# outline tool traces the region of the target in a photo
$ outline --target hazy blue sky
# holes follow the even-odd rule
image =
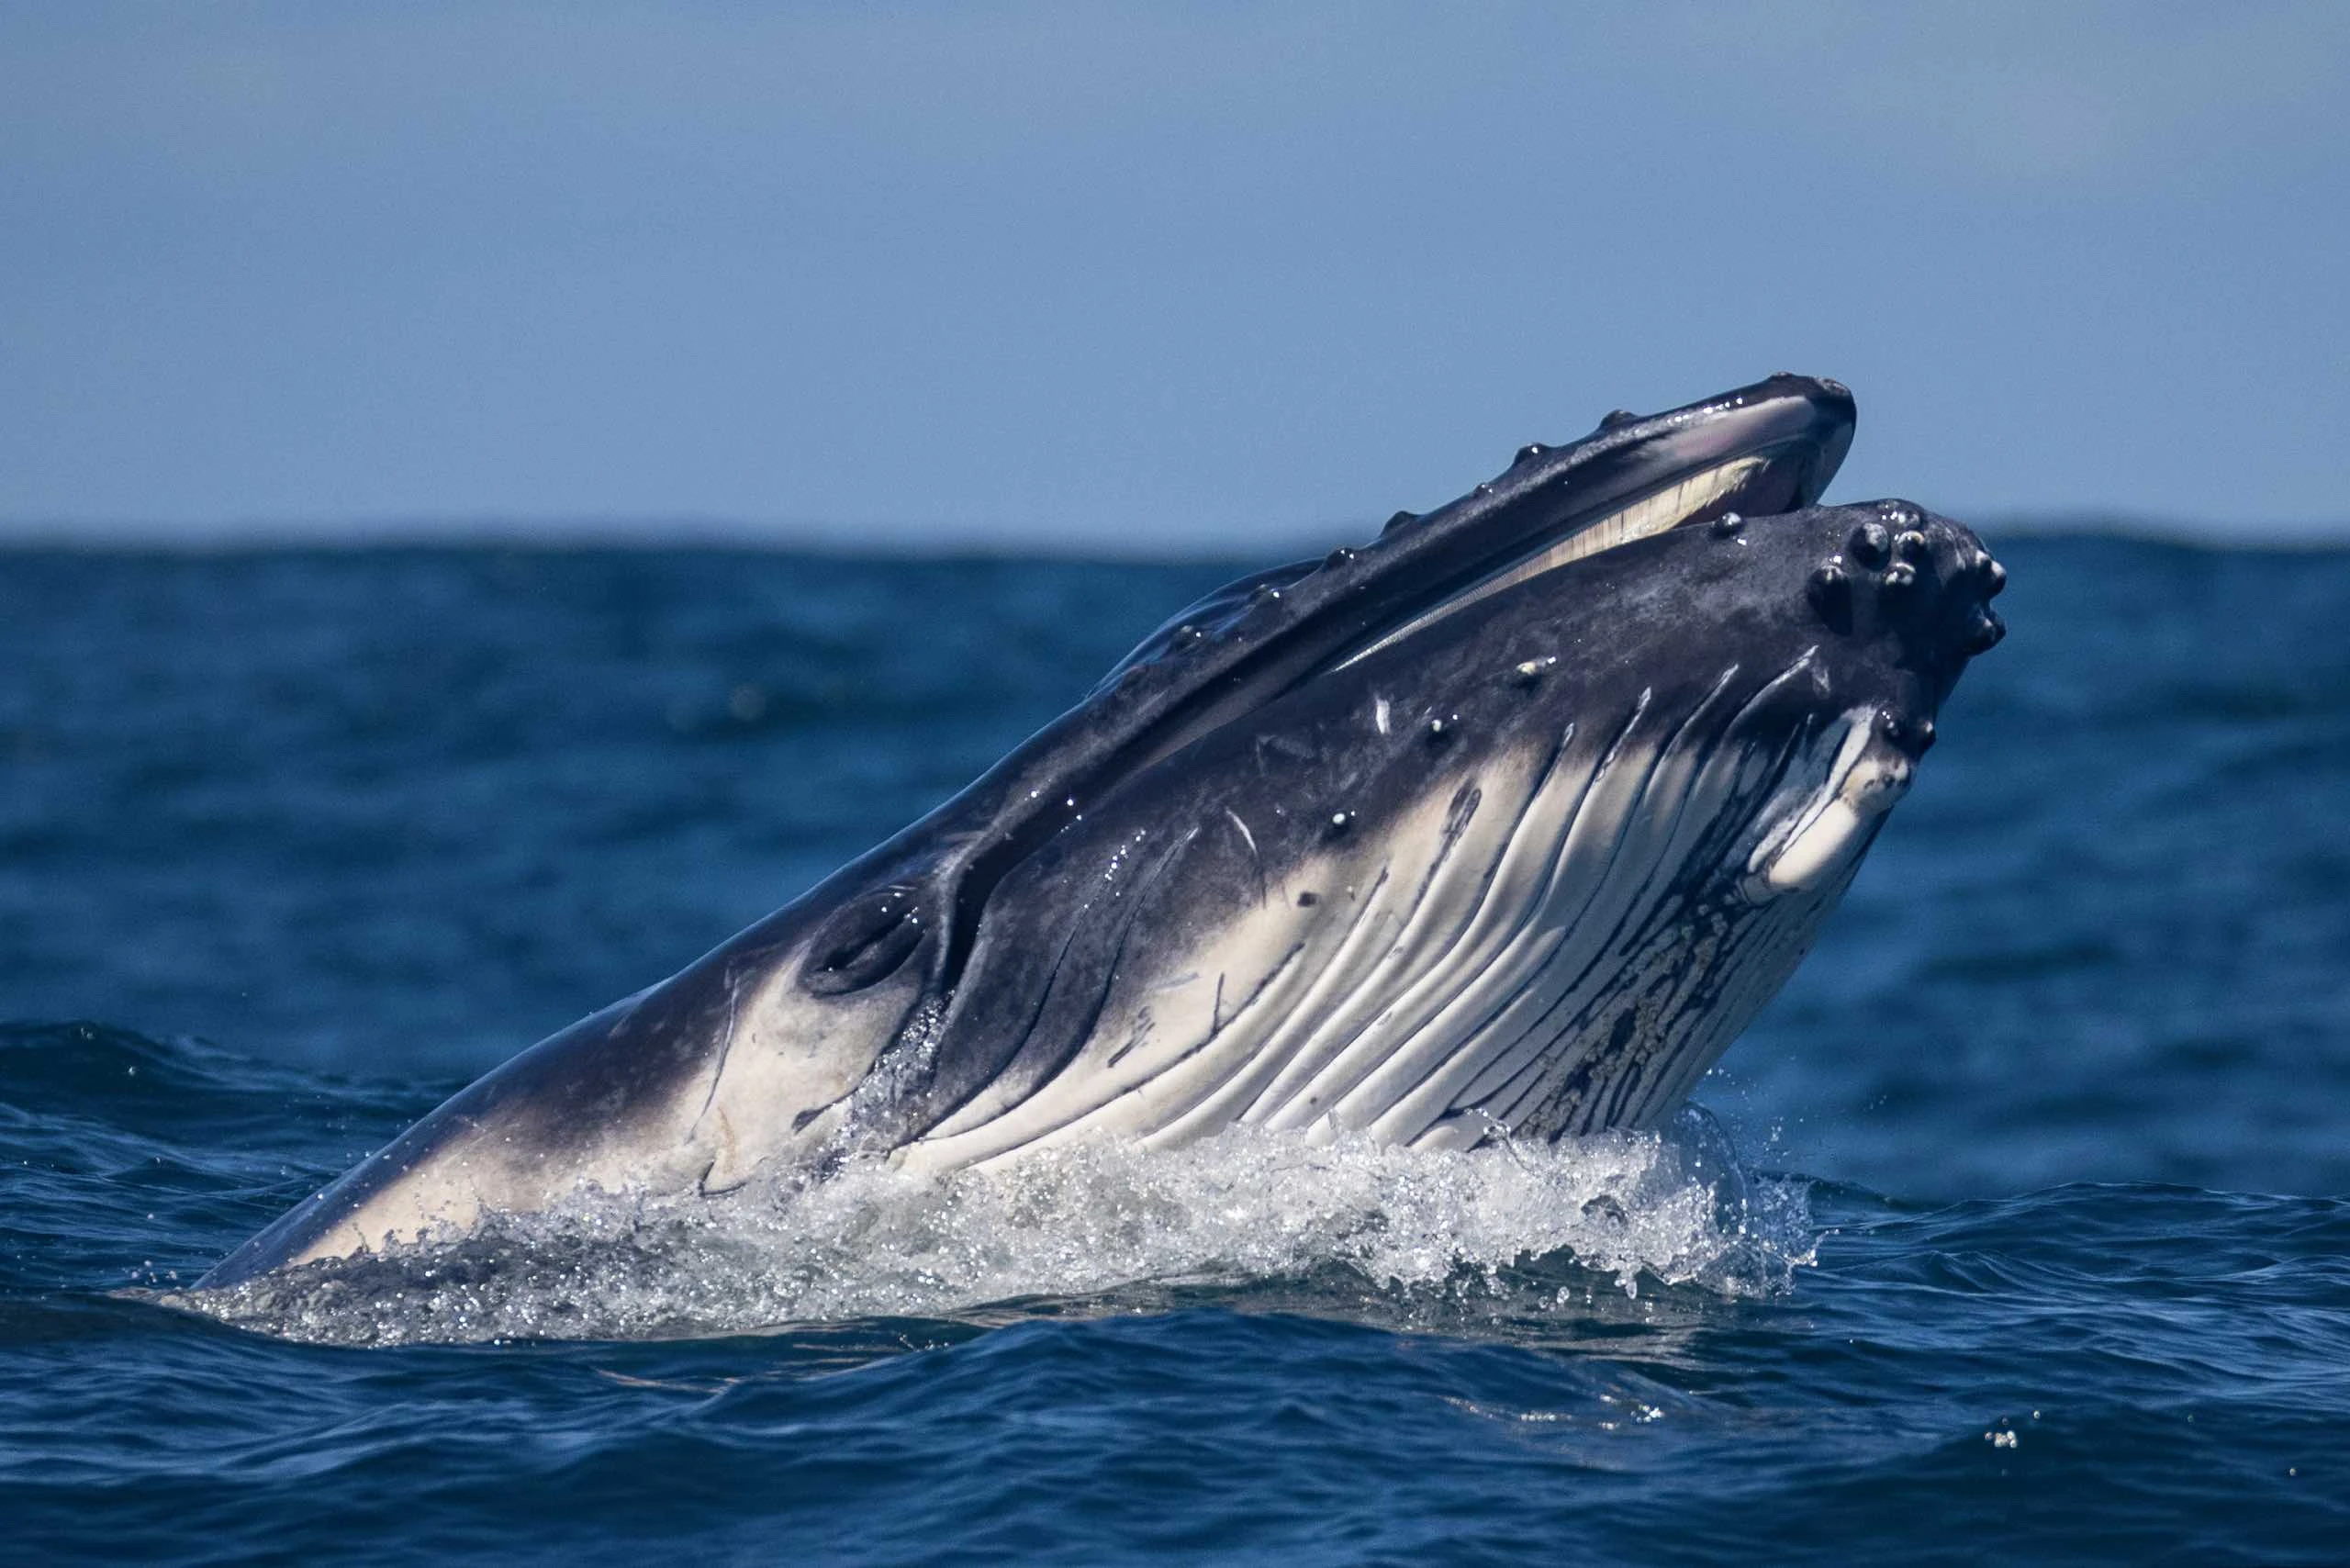
[[[1842,496],[1900,492],[1960,513],[2117,511],[2212,528],[2310,529],[2350,520],[2350,4],[2156,5],[1084,6],[114,5],[0,3],[0,519],[44,526],[338,530],[420,520],[736,519],[898,541],[1024,539],[1115,549],[1191,549],[1295,537],[1444,499],[1500,467],[1520,442],[1576,435],[1610,406],[1653,409],[1787,367],[1847,379],[1863,414]]]

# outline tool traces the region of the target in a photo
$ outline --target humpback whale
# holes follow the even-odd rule
[[[1504,473],[1427,516],[1398,513],[1374,541],[1246,577],[1171,617],[1075,705],[949,801],[683,970],[523,1050],[228,1256],[198,1283],[212,1288],[292,1265],[463,1236],[496,1214],[540,1212],[580,1193],[719,1194],[758,1180],[814,1181],[851,1156],[943,1170],[1087,1137],[1166,1147],[1246,1123],[1322,1141],[1348,1133],[1437,1149],[1653,1126],[1671,1113],[1798,963],[1935,736],[1936,716],[1967,662],[1999,640],[2001,569],[1967,528],[1906,501],[1818,504],[1853,434],[1853,400],[1839,383],[1784,375],[1651,418],[1617,412],[1572,443],[1526,446]]]

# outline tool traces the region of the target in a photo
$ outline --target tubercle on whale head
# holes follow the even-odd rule
[[[1937,700],[1968,659],[1992,649],[2005,635],[2005,625],[1989,603],[2005,587],[2006,572],[1970,530],[1901,499],[1888,499],[1844,510],[1857,518],[1839,547],[1822,557],[1807,580],[1807,598],[1823,626],[1841,635],[1890,637],[1901,645],[1905,661],[1937,684]],[[1934,735],[1930,713],[1910,726],[1888,719],[1887,739],[1911,743],[1921,752]]]

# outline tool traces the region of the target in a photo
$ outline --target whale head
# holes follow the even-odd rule
[[[1898,500],[1748,519],[1734,515],[1475,582],[1331,651],[1307,674],[1145,767],[1005,873],[980,924],[921,1096],[893,1094],[890,1138],[909,1162],[960,1166],[1087,1135],[1177,1141],[1236,1121],[1438,1147],[1651,1125],[1673,1108],[1800,959],[1933,739],[1938,712],[1966,663],[2002,633],[1989,603],[2005,576],[1964,527]]]
[[[949,802],[677,976],[556,1035],[495,1070],[225,1260],[203,1283],[469,1229],[489,1212],[542,1210],[577,1192],[718,1193],[766,1173],[814,1174],[845,1155],[878,1154],[918,1169],[971,1165],[1084,1137],[1172,1143],[1241,1123],[1443,1147],[1651,1125],[1674,1106],[1801,958],[1932,740],[1938,713],[1968,659],[1998,641],[2000,570],[1964,527],[1905,502],[1817,506],[1853,431],[1851,397],[1835,383],[1782,376],[1655,417],[1612,416],[1580,442],[1524,448],[1504,474],[1427,516],[1398,515],[1374,542],[1246,577],[1169,620],[1076,705]]]

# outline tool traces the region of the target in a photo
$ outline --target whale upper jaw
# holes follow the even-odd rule
[[[584,1191],[719,1192],[775,1170],[813,1169],[850,1149],[928,1149],[915,1162],[941,1159],[946,1140],[988,1120],[975,1106],[1053,1080],[1083,1053],[1037,1027],[1087,1000],[1022,963],[1023,948],[1063,954],[1065,975],[1138,953],[1131,920],[1123,948],[1046,930],[1066,889],[1055,881],[1113,822],[1207,801],[1248,745],[1343,706],[1386,740],[1389,721],[1442,727],[1443,711],[1393,715],[1370,705],[1371,685],[1406,666],[1494,702],[1491,650],[1521,633],[1538,638],[1497,668],[1537,672],[1528,689],[1556,702],[1593,681],[1624,711],[1640,684],[1598,657],[1598,623],[1542,633],[1542,617],[1592,584],[1628,606],[1669,588],[1697,621],[1716,620],[1694,550],[1666,542],[1703,534],[1721,543],[1709,572],[1748,549],[1774,562],[1768,601],[1723,599],[1725,638],[1769,634],[1739,658],[1792,667],[1797,631],[1852,653],[1816,661],[1844,687],[1805,701],[1925,730],[1955,670],[1891,660],[1866,578],[1860,622],[1823,630],[1803,600],[1813,559],[1785,559],[1767,523],[1735,541],[1730,514],[1763,519],[1811,506],[1851,442],[1852,400],[1836,383],[1780,376],[1649,419],[1613,416],[1581,442],[1526,448],[1498,477],[1424,517],[1400,514],[1374,542],[1246,579],[1169,621],[1088,697],[936,811],[670,979],[522,1052],[241,1247],[200,1282],[218,1287],[268,1270],[462,1232],[488,1213],[541,1210]],[[1752,907],[1807,913],[1774,941],[1797,954],[1897,793],[1883,756],[1818,754],[1827,719],[1800,716],[1809,761],[1768,829],[1809,812],[1809,824],[1774,843],[1741,840],[1730,879]],[[1396,750],[1390,764],[1397,823],[1473,748]],[[1525,1115],[1539,1135],[1609,1124],[1606,1099],[1562,1090]],[[1214,924],[1188,907],[1147,938],[1163,949]],[[1264,868],[1270,812],[1224,847]],[[1965,563],[1969,544],[1942,530],[1935,560]],[[1810,523],[1800,549],[1815,554],[1841,518]],[[1297,775],[1302,798],[1330,780],[1308,760]],[[1194,884],[1213,900],[1241,884],[1212,876]],[[1642,1103],[1673,1094],[1678,1079],[1648,1081]],[[1168,1137],[1213,1130],[1214,1114],[1200,1113]],[[1328,754],[1330,769],[1352,766],[1351,740]],[[1381,829],[1365,818],[1354,843],[1371,844]],[[1699,694],[1718,677],[1689,665]],[[1117,866],[1150,857],[1112,846]]]

